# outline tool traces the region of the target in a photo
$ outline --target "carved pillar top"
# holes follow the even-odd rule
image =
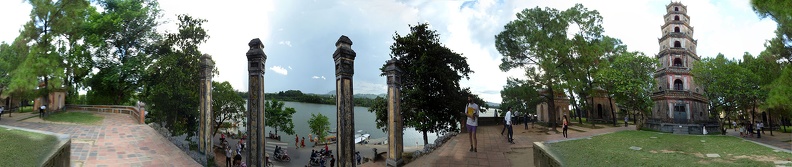
[[[260,40],[259,38],[256,38],[251,40],[248,44],[250,48],[249,49],[246,54],[247,59],[249,64],[248,63],[249,67],[248,69],[250,74],[259,74],[259,72],[262,76],[265,72],[264,69],[265,69],[264,64],[266,61],[267,57],[265,53],[263,51],[264,46]]]
[[[387,76],[387,84],[390,86],[396,86],[396,87],[400,86],[402,70],[398,67],[396,58],[392,58],[392,59],[387,61],[386,63],[385,72]]]
[[[351,49],[352,41],[346,36],[342,35],[339,39],[335,44],[337,48],[333,55],[335,62],[336,72],[337,70],[336,77],[351,78],[354,73],[354,67],[353,62],[356,56],[355,51]]]
[[[200,78],[203,79],[212,78],[212,74],[211,72],[214,67],[215,64],[211,57],[213,57],[212,56],[208,54],[204,54],[204,55],[200,57],[201,64],[200,67],[202,71],[201,70]]]

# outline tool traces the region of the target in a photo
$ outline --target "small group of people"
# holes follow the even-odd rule
[[[325,148],[318,151],[312,149],[311,154],[310,160],[310,164],[314,164],[319,163],[317,164],[321,167],[325,167],[325,163],[328,162],[327,158],[330,158],[329,163],[330,163],[330,167],[334,167],[335,165],[335,157],[329,149],[327,145],[325,143]],[[358,158],[358,164],[360,164],[360,160]]]
[[[743,137],[752,137],[755,133],[757,136],[757,138],[761,138],[761,134],[764,134],[764,126],[763,122],[759,121],[755,122],[757,123],[753,123],[749,122],[741,124],[739,128],[740,136]],[[737,124],[736,122],[732,122],[733,126],[737,129]]]
[[[224,148],[226,155],[226,166],[229,167],[246,167],[245,161],[244,163],[242,160],[241,152],[238,148],[237,151],[232,151],[231,147],[227,145],[227,141],[225,141],[225,148]],[[232,162],[232,158],[233,156],[233,160]]]
[[[296,148],[300,148],[305,147],[305,137],[302,137],[302,140],[299,139],[301,138],[297,135],[295,135],[295,146]]]

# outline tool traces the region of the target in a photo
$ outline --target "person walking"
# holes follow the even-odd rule
[[[466,107],[466,112],[467,120],[466,122],[467,128],[469,135],[471,147],[470,150],[472,152],[477,152],[477,136],[476,131],[478,124],[477,119],[478,121],[479,111],[479,106],[473,102],[473,98],[470,96],[468,96],[468,103]]]
[[[232,156],[232,152],[229,146],[225,146],[226,163],[226,167],[230,167],[232,166],[232,162],[231,158]]]
[[[2,106],[0,106],[0,120],[2,120],[2,116],[4,109],[4,107]]]
[[[505,121],[505,126],[507,126],[508,130],[508,134],[507,136],[508,142],[514,144],[513,139],[513,133],[512,122],[513,124],[512,117],[512,113],[513,115],[512,109],[513,108],[509,107],[504,119]]]
[[[759,122],[759,127],[760,125],[759,130],[761,130],[761,133],[764,134],[765,134],[765,129],[764,131],[765,126],[763,122]]]
[[[627,127],[628,126],[628,122],[629,116],[627,115],[625,115],[624,119],[624,123],[625,125],[623,126]]]
[[[299,148],[299,144],[298,146],[299,142],[299,136],[295,134],[295,147],[298,148]]]
[[[305,142],[304,144],[305,138],[306,137],[302,137],[301,144],[300,146],[304,148],[305,146]]]
[[[761,138],[761,134],[760,132],[762,128],[762,124],[760,122],[756,122],[756,130],[757,138]]]
[[[564,115],[563,118],[562,123],[563,127],[562,129],[563,131],[562,130],[563,136],[564,138],[568,138],[568,120],[566,115]]]
[[[524,123],[524,129],[529,129],[527,128],[528,126],[528,115],[526,112],[523,117]]]
[[[334,167],[335,163],[335,158],[334,157],[336,156],[331,156],[330,165],[330,167]]]
[[[46,106],[45,105],[41,105],[40,108],[40,112],[39,117],[43,119],[44,115],[44,111],[46,110]]]

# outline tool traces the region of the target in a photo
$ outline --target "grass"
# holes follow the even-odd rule
[[[2,166],[36,166],[36,164],[40,164],[44,161],[45,157],[44,155],[50,152],[53,147],[57,144],[57,138],[54,136],[24,131],[7,129],[5,128],[0,128],[0,140],[3,144],[3,149],[0,149],[0,162],[2,162]]]
[[[94,125],[100,123],[103,119],[103,117],[99,116],[97,116],[91,113],[81,112],[57,112],[53,114],[52,114],[45,118],[45,120],[49,121],[58,122],[66,122],[84,124]]]
[[[31,112],[33,111],[33,107],[31,106],[23,106],[25,107],[20,107],[18,113],[26,113]]]
[[[622,131],[614,133],[592,137],[592,139],[582,139],[548,144],[550,151],[554,153],[565,166],[773,166],[774,161],[788,161],[792,159],[792,154],[783,152],[775,152],[770,148],[766,147],[731,136],[722,136],[678,135],[645,131]],[[705,154],[719,154],[721,158],[708,158]],[[641,147],[641,150],[631,150],[632,146]]]

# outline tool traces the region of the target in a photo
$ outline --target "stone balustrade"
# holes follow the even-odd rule
[[[117,105],[70,105],[72,104],[66,106],[66,108],[73,110],[94,111],[112,113],[117,113],[128,114],[140,124],[145,124],[145,111],[144,107],[129,106]]]

